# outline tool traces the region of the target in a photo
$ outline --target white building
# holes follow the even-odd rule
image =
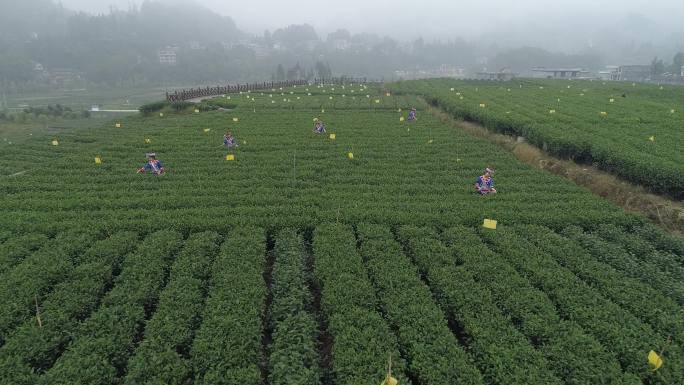
[[[614,66],[610,65],[612,66],[606,66],[606,69],[598,72],[598,77],[602,80],[615,81],[619,80],[620,75],[619,70],[619,66]]]
[[[172,65],[170,66],[176,65],[177,61],[177,53],[178,47],[167,46],[167,47],[158,51],[159,63],[163,65]]]

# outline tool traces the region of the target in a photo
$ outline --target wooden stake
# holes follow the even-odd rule
[[[37,300],[37,296],[35,294],[34,296],[36,311],[36,316],[39,327],[40,328],[42,328],[42,322],[40,314],[40,312]]]

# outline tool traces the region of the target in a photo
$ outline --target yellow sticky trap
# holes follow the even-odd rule
[[[459,92],[456,93],[457,96],[461,96],[461,93]]]
[[[451,92],[455,91],[455,88],[451,87],[450,90]]]
[[[539,87],[540,90],[545,88],[542,86]]]
[[[654,137],[653,135],[649,137],[649,140],[653,142],[655,141],[655,135]]]
[[[462,96],[460,96],[459,99],[462,100],[465,98]]]
[[[349,158],[347,159],[353,160],[354,158],[354,156],[352,152],[348,152],[347,157]]]
[[[556,112],[556,110],[554,109],[552,109],[550,110],[549,111],[550,114],[555,114]]]
[[[329,99],[332,100],[333,100],[333,96],[329,96]]]
[[[196,113],[199,113],[201,111],[198,109],[194,109],[195,114]]]
[[[321,113],[324,113],[326,111],[323,109],[322,108]]]
[[[607,116],[607,112],[605,111],[601,111],[600,114],[602,116]]]
[[[390,97],[391,95],[388,91],[386,94],[387,97]]]
[[[115,126],[117,128],[121,128],[121,123],[116,123]]]
[[[317,122],[318,120],[318,118],[313,118],[313,122]]]
[[[654,372],[660,368],[663,364],[663,360],[655,351],[651,350],[648,355],[648,362],[652,367],[652,371],[655,371]]]
[[[486,106],[486,104],[482,103],[480,103],[479,106],[481,108],[485,108]]]
[[[228,154],[225,159],[227,160],[225,161],[234,161],[235,159],[235,155],[233,154]]]
[[[402,109],[401,108],[398,108],[397,112],[400,112],[398,113],[402,112]]]
[[[247,141],[245,140],[243,140],[243,144],[246,145],[247,143]]]
[[[52,142],[51,142],[53,146],[58,146],[59,144],[58,140],[54,139],[56,140],[52,140]]]
[[[431,144],[433,143],[433,139],[429,139],[431,140],[427,140],[429,141],[426,143]]]
[[[484,219],[483,223],[483,227],[485,228],[492,229],[496,229],[497,227],[497,221],[495,220],[488,219]]]
[[[380,101],[379,99],[375,99],[375,103],[377,104],[381,102]]]
[[[164,114],[160,112],[159,115],[161,117],[165,116],[164,115]]]
[[[379,385],[396,385],[398,384],[398,380],[395,378],[391,376],[389,376]]]
[[[233,122],[238,122],[239,120],[239,118],[235,117],[233,118],[232,119]]]
[[[102,162],[102,160],[100,156],[97,156],[93,159],[95,159],[95,163],[97,164],[101,164]]]
[[[331,140],[335,140],[336,139],[336,135],[335,133],[331,133],[330,135],[329,133],[329,137]]]
[[[509,88],[508,87],[507,92],[511,92],[511,89]]]
[[[402,116],[402,117],[399,118],[399,121],[402,122],[406,119]]]
[[[660,86],[660,90],[664,90],[664,87],[662,86]]]
[[[145,142],[146,144],[150,144],[151,143],[151,139],[147,138],[145,138]]]
[[[676,113],[675,112],[675,109],[671,109],[670,112],[672,114]]]
[[[208,128],[207,128],[203,129],[204,134],[205,133],[207,133],[211,130]]]
[[[610,98],[609,101],[611,103],[612,103],[616,100],[614,98]]]

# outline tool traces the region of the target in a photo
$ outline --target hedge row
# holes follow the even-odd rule
[[[153,316],[146,324],[142,342],[128,362],[127,374],[123,383],[132,385],[141,384],[186,384],[192,377],[192,367],[189,360],[189,350],[197,328],[200,324],[202,311],[206,294],[208,276],[213,259],[218,249],[219,235],[213,232],[192,234],[186,241],[182,251],[176,259],[171,270],[168,284],[160,296],[159,303]]]
[[[258,385],[262,384],[260,365],[263,359],[262,350],[262,322],[267,291],[263,276],[266,250],[266,241],[263,229],[251,227],[241,227],[235,229],[224,243],[211,268],[210,286],[202,318],[202,323],[196,334],[191,351],[191,359],[194,375],[194,383],[208,385]]]
[[[548,364],[547,368],[551,370],[567,384],[607,383],[626,384],[638,382],[635,378],[624,375],[616,358],[609,352],[594,338],[588,335],[575,322],[562,319],[545,293],[535,287],[500,256],[488,249],[471,229],[459,227],[448,229],[442,236],[455,253],[456,261],[473,274],[477,282],[491,294],[492,299],[503,313],[509,315],[513,324],[533,345]]]
[[[575,241],[591,254],[596,260],[606,263],[627,276],[638,279],[647,285],[651,285],[666,296],[672,298],[681,305],[684,305],[684,279],[680,275],[681,269],[671,269],[679,266],[675,263],[660,260],[656,258],[648,259],[643,256],[631,254],[618,245],[608,242],[593,234],[585,233],[581,228],[574,226],[569,226],[561,233],[566,237]]]
[[[394,239],[388,228],[379,225],[361,224],[358,228],[358,236],[361,243],[361,253],[369,274],[388,320],[398,337],[402,353],[408,364],[407,373],[422,384],[446,384],[450,383],[469,384],[484,384],[483,378],[450,330],[445,316],[433,300],[430,290],[421,280],[419,272],[411,262],[403,253],[400,246]]]
[[[117,278],[113,289],[104,297],[101,307],[74,332],[73,339],[62,356],[56,361],[55,365],[40,378],[38,383],[42,385],[69,384],[81,385],[92,384],[102,385],[119,383],[121,374],[125,371],[127,361],[135,346],[137,337],[142,331],[148,312],[154,308],[165,281],[171,263],[175,254],[182,242],[181,234],[170,231],[159,231],[147,237],[135,252],[125,259],[121,273]]]
[[[322,376],[316,343],[318,330],[318,326],[312,310],[313,300],[309,285],[310,279],[306,266],[306,258],[302,237],[293,229],[285,229],[278,233],[275,246],[276,256],[272,273],[272,290],[273,298],[269,320],[273,331],[273,342],[269,349],[269,383],[273,385],[313,385],[320,384]]]
[[[19,263],[28,255],[39,248],[48,241],[48,237],[42,234],[32,233],[9,239],[0,244],[0,277]]]
[[[56,286],[40,305],[41,328],[34,316],[27,320],[18,328],[12,332],[0,350],[0,384],[27,385],[35,384],[39,375],[52,366],[72,337],[71,332],[77,329],[79,322],[90,315],[97,307],[102,297],[111,284],[120,267],[125,255],[136,247],[137,234],[126,232],[115,234],[104,240],[96,242],[82,257],[83,262],[71,272],[66,280]]]
[[[665,336],[671,335],[680,343],[684,342],[684,310],[674,301],[659,291],[635,278],[626,275],[607,264],[596,261],[589,253],[575,242],[562,237],[548,229],[536,226],[525,226],[518,229],[519,234],[532,241],[542,250],[546,252],[562,265],[593,287],[601,290],[603,295],[630,312],[643,321],[649,323],[656,331]]]
[[[487,285],[477,281],[482,277],[467,264],[458,267],[451,251],[438,240],[432,230],[413,227],[403,227],[397,232],[408,253],[413,259],[436,293],[437,300],[445,311],[463,330],[464,339],[468,341],[469,352],[474,358],[488,383],[526,384],[531,383],[560,384],[561,380],[552,373],[552,366],[542,354],[534,349],[530,341],[512,325],[502,311],[497,308],[493,295]],[[487,256],[483,256],[483,264],[487,263]]]
[[[677,281],[684,281],[684,256],[678,250],[659,250],[657,247],[658,242],[645,239],[634,233],[625,230],[613,224],[602,224],[595,229],[594,233],[604,239],[621,247],[636,257],[642,260],[653,264],[665,272],[672,275]],[[677,241],[675,237],[670,237],[661,231],[660,233],[666,240]],[[678,240],[684,240],[683,237]]]
[[[68,277],[70,271],[77,264],[76,255],[88,247],[94,238],[92,234],[72,234],[66,233],[50,241],[42,248],[29,256],[14,269],[6,273],[0,283],[0,343],[4,342],[11,330],[20,323],[35,314],[35,305],[36,299],[40,303],[47,294],[52,290],[53,286],[61,282]]]
[[[529,242],[519,237],[511,230],[500,228],[495,231],[480,231],[481,237],[535,286],[544,291],[554,303],[561,316],[578,323],[585,331],[593,336],[617,357],[624,371],[638,376],[639,378],[652,384],[661,383],[672,383],[675,378],[684,378],[681,359],[676,346],[669,346],[669,362],[668,371],[659,371],[657,376],[650,370],[646,358],[650,350],[656,350],[663,345],[665,338],[631,314],[603,297],[599,291],[586,284],[571,272],[560,265],[550,256]]]
[[[319,225],[315,233],[313,247],[315,257],[314,272],[315,279],[321,289],[321,308],[327,319],[329,330],[334,339],[332,354],[332,368],[335,383],[341,385],[361,385],[381,381],[386,376],[388,359],[392,356],[392,375],[403,384],[410,383],[404,374],[407,365],[400,355],[396,338],[383,318],[377,311],[378,302],[360,256],[356,249],[356,242],[352,228],[341,224]]]

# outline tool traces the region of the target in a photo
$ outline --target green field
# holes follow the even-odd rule
[[[495,131],[522,136],[534,144],[556,155],[594,164],[625,179],[645,186],[657,193],[664,193],[680,200],[684,197],[684,152],[681,148],[684,141],[684,88],[678,87],[615,82],[583,81],[514,80],[510,82],[462,81],[428,80],[397,83],[391,87],[399,92],[422,95],[430,102],[441,107],[456,117],[477,122]]]
[[[415,93],[391,94],[377,86],[346,85],[316,86],[228,95],[176,114],[169,109],[100,124],[34,134],[0,154],[0,384],[379,384],[385,376],[388,357],[401,384],[676,384],[684,375],[684,242],[562,178],[530,167],[495,145],[462,132],[429,114]],[[484,197],[473,193],[473,184],[486,166],[495,168],[498,194]],[[134,173],[150,150],[156,152],[168,171],[159,177]],[[653,373],[646,358],[650,350],[660,351],[670,336],[662,368]],[[323,119],[334,138],[312,134],[313,118]],[[235,133],[240,147],[228,151],[221,146],[224,131]],[[419,109],[419,120],[411,124],[401,119],[412,105]],[[496,230],[482,227],[485,218],[499,221]]]

